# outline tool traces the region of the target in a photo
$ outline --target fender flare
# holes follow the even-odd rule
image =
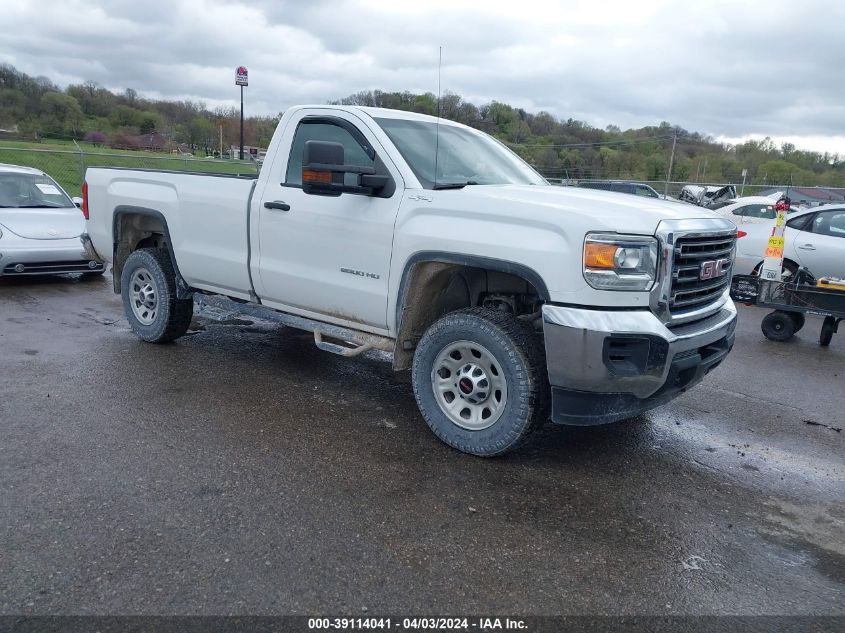
[[[536,271],[525,265],[505,260],[480,256],[441,251],[419,251],[410,256],[405,263],[399,287],[395,312],[395,325],[397,334],[401,331],[403,306],[407,295],[408,285],[413,269],[417,264],[427,262],[434,262],[461,265],[517,275],[533,285],[542,300],[549,302],[551,298],[545,282]]]
[[[163,228],[168,252],[175,271],[177,295],[178,299],[187,299],[193,297],[193,290],[182,277],[174,251],[167,221],[164,215],[159,211],[154,209],[132,205],[118,205],[113,211],[112,227],[113,239],[113,262],[117,258],[117,248],[121,238],[120,231],[120,218],[125,215],[139,215],[153,218],[159,221]],[[116,278],[115,282],[116,292],[119,287],[120,280]]]

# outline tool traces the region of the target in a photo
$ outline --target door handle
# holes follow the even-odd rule
[[[268,209],[275,209],[283,211],[289,211],[291,206],[283,201],[264,201],[264,207]]]
[[[815,246],[809,243],[805,243],[807,244],[799,245],[798,247],[799,249],[804,250],[816,250]]]

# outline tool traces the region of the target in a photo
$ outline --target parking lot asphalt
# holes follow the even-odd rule
[[[736,346],[727,360],[700,385],[677,400],[635,420],[597,428],[546,427],[517,453],[490,461],[457,453],[435,439],[417,411],[407,375],[394,375],[383,358],[346,359],[316,350],[309,335],[259,322],[195,320],[196,329],[173,345],[143,344],[130,332],[109,278],[85,281],[69,278],[0,281],[0,614],[360,614],[364,613],[663,614],[845,614],[845,332],[826,349],[817,345],[820,320],[810,317],[804,330],[788,344],[768,342],[759,331],[763,310],[741,307]]]

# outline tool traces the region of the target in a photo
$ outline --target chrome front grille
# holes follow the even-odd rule
[[[669,297],[669,311],[675,318],[686,312],[699,310],[718,300],[730,285],[731,273],[736,235],[732,234],[723,234],[700,235],[686,237],[680,236],[675,240],[673,253],[672,274]],[[728,260],[727,264],[722,267],[718,276],[703,279],[703,266],[711,266],[721,260]]]

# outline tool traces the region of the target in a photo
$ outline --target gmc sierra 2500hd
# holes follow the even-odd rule
[[[730,272],[735,246],[735,227],[728,221],[694,206],[595,190],[552,186],[500,142],[467,126],[412,113],[348,106],[293,106],[282,116],[258,178],[107,168],[87,169],[83,209],[88,218],[87,249],[113,264],[115,292],[121,293],[127,319],[139,338],[156,343],[177,340],[189,326],[195,302],[223,301],[228,307],[313,332],[318,347],[348,356],[373,348],[392,352],[394,369],[410,369],[419,410],[434,433],[450,446],[475,455],[493,456],[509,451],[546,419],[565,424],[599,424],[632,417],[687,390],[724,359],[732,347],[737,312],[729,297]]]

